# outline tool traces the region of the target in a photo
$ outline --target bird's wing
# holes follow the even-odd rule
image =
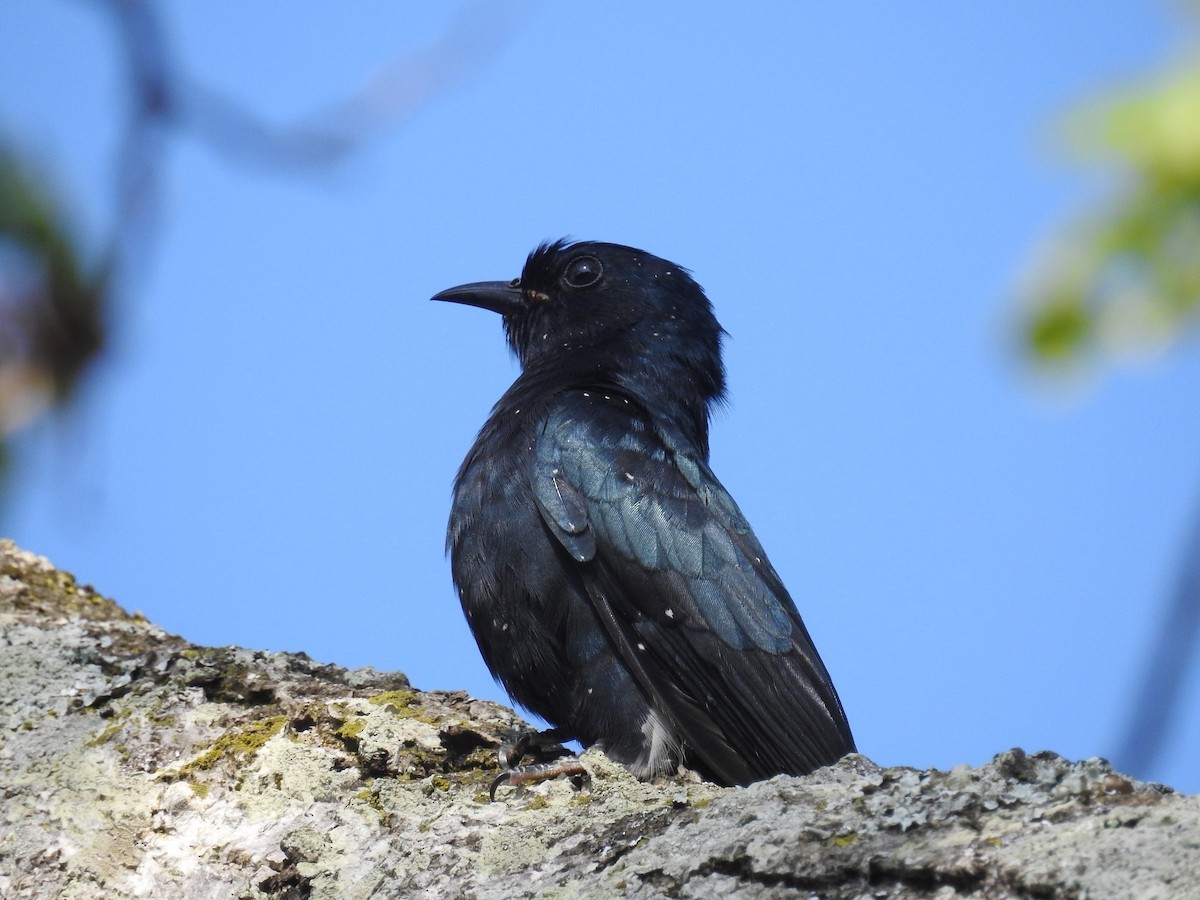
[[[808,772],[855,749],[837,694],[794,605],[736,504],[701,459],[672,451],[633,402],[601,391],[562,394],[537,441],[533,479],[538,506],[548,527],[577,562],[590,597],[621,656],[655,705],[671,719],[700,771],[727,783],[743,783],[782,772]]]

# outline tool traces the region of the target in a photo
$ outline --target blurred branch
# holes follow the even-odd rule
[[[534,8],[531,2],[498,5],[478,0],[465,6],[446,33],[429,48],[388,62],[358,91],[292,125],[272,126],[233,98],[204,85],[175,69],[159,5],[151,0],[91,0],[112,18],[128,69],[131,114],[118,164],[119,214],[109,250],[107,269],[135,256],[127,244],[148,227],[160,180],[164,132],[170,129],[199,139],[236,163],[295,172],[315,171],[337,164],[382,133],[399,126],[420,108],[486,67],[500,51],[520,19]]]
[[[156,8],[144,0],[96,0],[112,15],[127,68],[130,104],[127,124],[116,163],[116,215],[99,267],[109,285],[123,284],[121,277],[134,260],[144,256],[152,230],[164,162],[164,134],[174,107],[172,79],[169,73],[167,39]]]
[[[535,7],[531,1],[498,5],[478,0],[465,6],[444,35],[432,45],[416,53],[396,58],[382,66],[359,90],[287,127],[269,126],[231,98],[192,81],[179,86],[178,116],[181,126],[236,161],[297,170],[319,168],[339,162],[379,134],[394,130],[427,104],[484,70],[500,52],[519,21]]]
[[[1134,697],[1132,711],[1114,756],[1124,770],[1145,777],[1157,760],[1176,714],[1188,671],[1197,652],[1197,635],[1200,631],[1200,516],[1196,516],[1183,552],[1182,564],[1173,593]]]

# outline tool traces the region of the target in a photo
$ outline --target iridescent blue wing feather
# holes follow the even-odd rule
[[[652,426],[653,419],[633,401],[615,392],[571,391],[559,396],[537,441],[533,476],[535,498],[544,523],[576,562],[588,595],[616,650],[654,706],[665,714],[685,748],[691,766],[726,783],[744,783],[779,772],[806,772],[832,762],[855,747],[833,684],[793,603],[735,502],[700,458],[673,450],[671,436]]]

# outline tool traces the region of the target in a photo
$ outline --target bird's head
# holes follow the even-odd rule
[[[520,277],[507,282],[481,282],[459,286],[437,294],[433,299],[467,304],[501,313],[509,343],[526,372],[547,369],[569,376],[592,377],[645,394],[671,391],[672,380],[685,379],[686,385],[675,385],[708,403],[721,398],[725,386],[720,344],[723,332],[701,287],[678,265],[631,247],[608,243],[559,241],[540,245],[528,257]]]

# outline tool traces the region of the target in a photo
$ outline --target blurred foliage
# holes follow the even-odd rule
[[[1036,272],[1023,325],[1026,345],[1036,360],[1050,364],[1076,364],[1106,353],[1163,348],[1195,326],[1200,316],[1200,59],[1191,60],[1140,86],[1119,93],[1080,109],[1067,123],[1068,143],[1081,159],[1099,161],[1118,170],[1116,197],[1103,209],[1054,240]]]
[[[3,441],[48,408],[65,403],[89,363],[103,346],[103,279],[88,277],[66,226],[64,214],[48,184],[11,147],[0,143],[0,474],[5,457]]]

